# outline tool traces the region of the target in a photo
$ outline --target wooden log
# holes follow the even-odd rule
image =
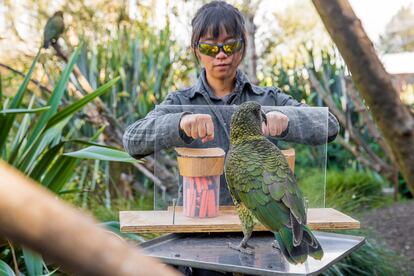
[[[53,194],[2,161],[0,163],[0,236],[4,236],[15,242],[26,246],[38,252],[53,261],[61,265],[67,270],[77,275],[179,275],[179,273],[161,264],[154,259],[146,256],[135,246],[127,243],[115,235],[95,225],[97,223],[93,218],[82,213],[59,199]]]

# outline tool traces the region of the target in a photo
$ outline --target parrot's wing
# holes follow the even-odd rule
[[[282,201],[273,199],[267,186],[263,184],[264,158],[267,155],[268,145],[260,141],[259,143],[245,143],[232,148],[229,152],[226,161],[226,180],[233,198],[236,198],[239,203],[242,202],[254,215],[260,222],[272,231],[277,231],[282,227],[290,225],[290,210]]]
[[[297,222],[301,224],[306,224],[306,216],[302,196],[293,174],[290,169],[286,160],[278,148],[265,138],[254,143],[247,143],[243,145],[239,145],[230,152],[226,164],[226,179],[231,193],[239,202],[242,201],[256,216],[255,209],[259,213],[257,218],[264,224],[275,231],[281,225],[292,226],[291,217],[292,213]],[[279,220],[276,226],[274,223],[275,220]],[[264,220],[260,219],[261,215]]]
[[[231,148],[226,157],[225,176],[228,188],[232,197],[233,201],[235,205],[241,203],[235,184],[240,180],[238,180],[237,163],[238,163],[236,159],[232,157],[232,152]]]
[[[289,208],[292,214],[300,224],[306,224],[306,214],[302,195],[297,183],[296,179],[289,167],[286,158],[274,144],[269,141],[266,141],[269,148],[263,162],[263,178],[262,187],[264,192],[269,194],[274,200],[281,201]]]
[[[306,215],[302,196],[293,174],[290,169],[286,160],[283,155],[277,147],[265,138],[263,136],[263,140],[258,140],[237,145],[231,154],[230,162],[227,162],[226,175],[231,193],[266,227],[270,230],[275,232],[276,238],[284,255],[289,260],[294,263],[303,263],[309,254],[315,258],[319,259],[323,256],[323,252],[317,240],[306,225]]]

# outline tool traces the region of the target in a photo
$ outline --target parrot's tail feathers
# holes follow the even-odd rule
[[[304,263],[307,259],[308,255],[318,260],[322,259],[323,255],[324,255],[323,250],[320,244],[309,228],[305,225],[303,228],[303,237],[299,245],[297,246],[294,245],[293,229],[286,227],[279,230],[279,232],[275,233],[275,237],[279,245],[279,247],[282,253],[290,263],[297,264]]]
[[[288,250],[284,244],[281,237],[279,233],[275,232],[275,238],[278,244],[278,247],[280,251],[285,257],[289,262],[290,263],[297,264],[298,262],[293,258],[291,256]]]
[[[324,254],[323,250],[320,244],[309,228],[305,225],[303,231],[303,238],[305,242],[309,245],[308,250],[309,248],[309,255],[318,260],[322,259],[322,258]]]
[[[290,218],[292,226],[293,234],[293,245],[296,246],[300,245],[301,242],[303,237],[303,228],[302,226],[297,220],[291,212],[290,214]]]
[[[293,234],[291,228],[285,227],[275,234],[276,240],[277,240],[281,251],[286,258],[290,263],[296,264],[300,264],[305,262],[307,258],[308,252],[308,248],[307,244],[303,242],[297,246],[293,246]]]

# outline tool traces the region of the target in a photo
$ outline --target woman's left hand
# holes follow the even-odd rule
[[[285,115],[284,114],[277,111],[273,111],[266,114],[267,121],[266,125],[263,121],[262,126],[262,131],[264,136],[278,136],[282,134],[286,129],[288,126],[289,118]]]

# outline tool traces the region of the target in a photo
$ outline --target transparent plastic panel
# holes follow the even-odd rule
[[[153,127],[149,132],[157,134],[154,143],[154,170],[156,178],[154,182],[154,210],[165,210],[170,209],[174,215],[178,212],[189,217],[209,218],[219,216],[218,206],[233,205],[224,176],[224,158],[218,152],[221,148],[226,154],[229,149],[230,141],[230,130],[231,116],[238,106],[203,106],[199,105],[187,106],[158,105],[153,112],[156,117]],[[298,107],[286,106],[280,107],[262,106],[262,110],[266,113],[276,111],[283,113],[289,118],[288,131],[281,137],[266,137],[283,151],[291,168],[294,172],[308,208],[325,208],[327,142],[328,138],[328,109],[324,107]],[[200,139],[190,140],[184,135],[179,133],[179,120],[186,113],[211,115],[214,126],[214,140],[203,143]],[[178,154],[176,148],[185,152]]]

